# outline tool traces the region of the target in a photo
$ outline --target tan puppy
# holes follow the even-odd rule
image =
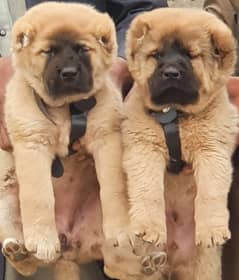
[[[144,245],[139,245],[143,253],[134,254],[126,234],[118,234],[126,231],[128,224],[128,206],[124,178],[122,170],[120,126],[122,101],[120,93],[111,82],[108,71],[116,56],[116,41],[114,25],[109,16],[98,12],[89,6],[77,4],[68,4],[52,2],[38,5],[28,11],[15,24],[12,33],[13,64],[15,72],[7,88],[5,114],[7,127],[13,147],[13,154],[1,151],[0,156],[0,239],[3,244],[3,253],[21,274],[30,275],[41,265],[54,262],[60,256],[55,266],[57,279],[78,279],[78,266],[72,262],[80,263],[104,258],[106,271],[113,277],[125,279],[143,277],[142,271],[152,275],[162,263],[158,264],[159,260],[165,261],[165,254],[160,252],[147,256]],[[79,150],[77,154],[67,157],[70,131],[70,122],[69,103],[89,98],[93,96],[96,100],[96,105],[87,112],[87,125],[86,132],[79,142]],[[62,177],[52,180],[51,175],[52,161],[56,155],[61,156],[65,171]]]
[[[113,22],[108,15],[99,13],[89,6],[77,4],[67,4],[52,2],[39,5],[33,8],[17,21],[13,28],[12,35],[13,62],[15,73],[7,88],[5,111],[6,124],[13,147],[13,153],[17,179],[19,183],[19,196],[24,240],[26,248],[29,252],[34,252],[38,259],[48,262],[53,260],[57,257],[60,250],[60,245],[57,234],[54,210],[55,206],[51,175],[51,165],[55,156],[64,157],[68,155],[70,127],[69,103],[95,96],[97,105],[87,114],[87,131],[81,143],[88,152],[93,155],[99,182],[101,187],[101,199],[103,207],[104,233],[107,239],[115,237],[119,231],[127,225],[127,207],[124,195],[124,182],[121,167],[120,112],[122,103],[120,93],[113,85],[108,76],[108,70],[116,56],[116,40]],[[45,105],[49,119],[39,108],[36,101],[35,94]]]
[[[223,244],[226,239],[230,238],[228,223],[227,197],[231,182],[232,172],[231,157],[235,144],[238,120],[237,111],[229,101],[225,85],[227,80],[232,73],[236,57],[235,52],[235,43],[229,28],[214,16],[200,10],[167,8],[155,10],[138,16],[133,22],[128,33],[127,44],[127,56],[130,70],[135,82],[135,87],[127,102],[125,110],[125,119],[122,125],[123,129],[124,154],[123,163],[128,180],[128,190],[130,202],[130,214],[132,229],[135,234],[142,236],[144,240],[159,244],[163,244],[167,242],[173,265],[175,247],[180,246],[179,234],[172,240],[167,240],[167,228],[169,236],[173,226],[184,227],[186,223],[193,224],[192,220],[184,220],[187,202],[190,197],[195,197],[195,244],[199,245],[197,261],[200,265],[196,267],[197,271],[193,274],[195,259],[191,261],[184,273],[180,275],[182,279],[220,279],[220,256],[218,248],[204,249],[208,247]],[[178,111],[178,126],[181,144],[181,159],[192,166],[194,172],[190,175],[182,173],[176,175],[166,171],[169,164],[174,164],[174,159],[170,158],[162,126],[156,119],[160,111],[162,115],[172,110]],[[166,227],[166,213],[168,218]]]

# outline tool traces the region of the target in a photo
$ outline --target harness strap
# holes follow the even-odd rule
[[[170,108],[166,108],[166,109],[160,112],[150,112],[151,114],[162,127],[164,132],[166,142],[168,150],[169,156],[169,161],[167,167],[168,172],[175,174],[179,174],[182,170],[184,166],[186,163],[181,158],[181,144],[178,125],[178,112],[174,109]]]
[[[87,113],[96,105],[96,101],[95,97],[91,97],[88,99],[79,101],[79,102],[72,103],[70,104],[71,124],[70,141],[69,148],[69,154],[73,154],[74,152],[72,149],[72,145],[75,141],[84,136],[85,132],[86,132],[87,122]]]
[[[96,104],[96,100],[94,96],[91,97],[77,102],[70,103],[70,107],[71,123],[70,138],[69,151],[69,155],[73,154],[75,151],[72,150],[72,143],[85,135],[87,124],[87,114]],[[64,173],[64,168],[60,158],[56,155],[53,161],[51,171],[53,177],[57,178],[61,177]],[[51,117],[46,104],[42,98],[33,90],[34,95],[35,97],[36,103],[41,112],[45,115],[46,118],[56,125],[56,124]]]

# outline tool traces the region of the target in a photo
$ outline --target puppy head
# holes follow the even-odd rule
[[[220,88],[224,87],[227,80],[233,71],[236,58],[236,48],[235,41],[229,28],[222,22],[214,16],[204,11],[191,9],[180,9],[166,8],[164,9],[159,9],[140,15],[134,19],[128,32],[126,49],[129,68],[133,76],[137,83],[146,88],[144,101],[149,108],[157,110],[162,108],[162,106],[169,105],[188,112],[194,112],[202,110],[216,95]]]
[[[46,101],[58,104],[86,98],[100,88],[105,78],[104,74],[110,67],[116,55],[116,37],[113,23],[109,16],[98,12],[91,7],[87,5],[68,3],[47,2],[49,3],[40,4],[27,11],[25,15],[16,22],[13,28],[12,35],[12,40],[13,60],[16,71],[20,71],[29,83]]]

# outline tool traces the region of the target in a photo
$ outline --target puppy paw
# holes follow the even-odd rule
[[[165,268],[167,264],[167,254],[164,252],[153,252],[148,255],[144,257],[143,258],[141,263],[142,265],[142,272],[146,275],[152,275],[154,272],[162,270],[165,270]]]
[[[201,229],[197,229],[196,234],[196,245],[200,245],[206,247],[210,247],[222,245],[231,237],[231,234],[228,228],[226,227],[215,227],[211,226],[213,227],[207,227],[211,230],[205,230],[205,228]]]
[[[118,236],[117,245],[113,242],[106,241],[102,248],[105,266],[104,268],[105,272],[109,277],[119,279],[129,279],[127,280],[143,279],[147,276],[155,277],[155,279],[162,279],[161,275],[167,273],[168,270],[167,257],[166,253],[162,251],[158,251],[158,248],[151,244],[142,240],[141,238],[135,237],[135,240],[132,241],[128,234],[124,233]]]
[[[140,237],[146,242],[152,243],[156,246],[159,246],[166,243],[166,236],[167,230],[166,232],[166,227],[160,226],[157,227],[153,226],[147,226],[141,225],[143,226],[134,226],[133,229],[134,234],[138,237]]]
[[[159,270],[166,265],[168,261],[166,252],[162,252],[162,251],[160,252],[152,252],[150,255],[150,256],[152,260],[153,265]]]
[[[53,231],[46,230],[45,228],[41,229],[38,228],[38,230],[34,232],[33,230],[31,234],[25,234],[24,239],[25,237],[25,245],[26,249],[30,252],[33,253],[36,258],[46,263],[49,263],[55,261],[59,256],[61,246],[57,235],[57,232],[52,230]]]
[[[9,238],[5,239],[2,245],[2,252],[5,257],[13,261],[21,261],[27,258],[28,257],[28,253],[23,243],[13,238]]]
[[[142,266],[142,270],[143,274],[148,275],[152,275],[156,270],[154,264],[153,264],[150,256],[148,255],[144,257],[141,262]]]
[[[113,228],[108,228],[106,231],[104,228],[104,236],[106,241],[113,246],[117,246],[119,245],[119,241],[118,238],[121,238],[119,237],[125,234],[126,236],[126,232],[123,228],[119,229],[121,228],[117,228],[111,227]]]
[[[117,240],[116,238],[105,240],[102,247],[102,251],[104,260],[104,270],[107,275],[111,278],[118,279],[125,279],[134,280],[138,278],[138,277],[142,275],[141,268],[141,257],[134,255],[134,249],[132,246],[129,236],[125,233],[121,233],[121,234],[117,236]]]

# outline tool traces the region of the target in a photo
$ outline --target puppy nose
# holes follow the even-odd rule
[[[181,78],[181,74],[179,70],[175,67],[171,66],[169,66],[165,68],[162,74],[163,79],[179,79]]]
[[[68,66],[70,67],[65,67],[61,70],[60,75],[60,77],[64,80],[72,79],[75,78],[78,72],[77,68],[73,66]]]

